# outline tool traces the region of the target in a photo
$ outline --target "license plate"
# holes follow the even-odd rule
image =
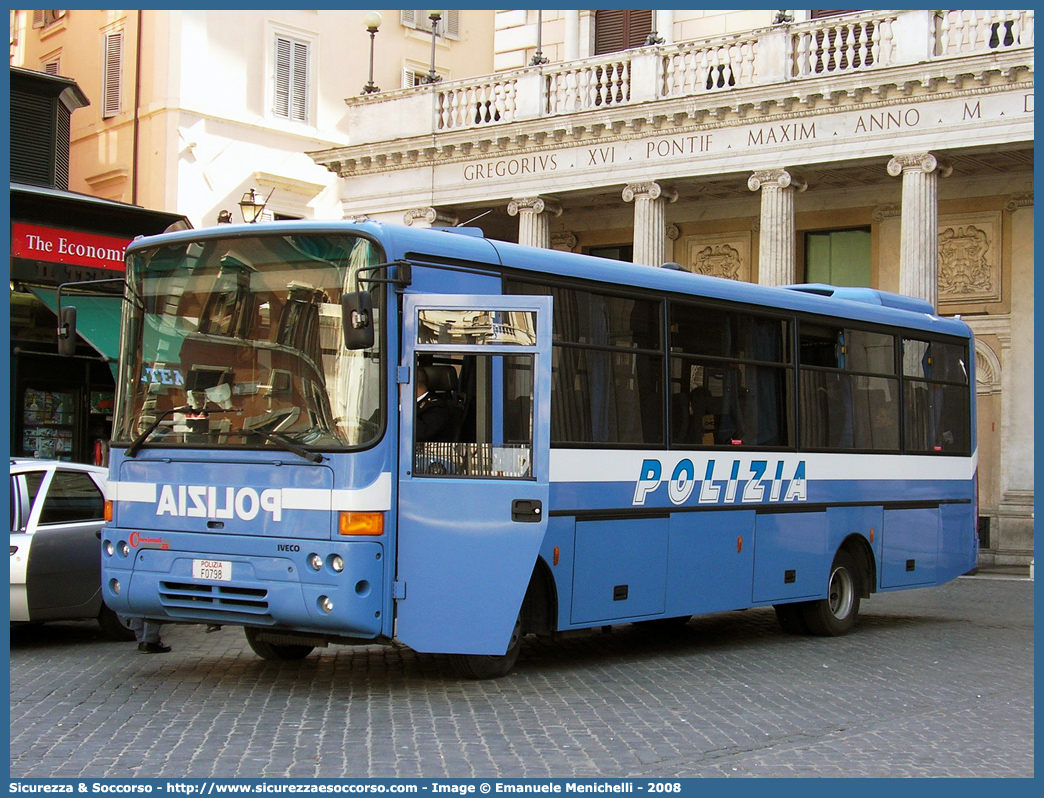
[[[194,579],[198,579],[212,581],[232,581],[232,563],[228,561],[204,560],[194,559],[192,563],[192,575]]]

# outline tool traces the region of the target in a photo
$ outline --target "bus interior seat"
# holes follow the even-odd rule
[[[422,367],[426,377],[429,392],[442,398],[457,398],[458,379],[456,369],[449,365],[430,365]]]
[[[465,410],[463,399],[458,389],[458,375],[456,369],[451,365],[438,364],[421,367],[425,373],[429,394],[453,408],[453,433],[451,437],[452,441],[459,441],[464,420]]]
[[[688,442],[708,445],[723,442],[716,437],[721,424],[722,410],[722,401],[720,396],[715,396],[707,388],[699,386],[691,390],[689,397],[689,401],[691,417]]]
[[[692,433],[690,428],[695,422],[690,415],[690,403],[688,394],[681,392],[672,393],[671,403],[672,443],[687,443],[692,442],[691,437]]]
[[[512,400],[505,401],[504,437],[507,443],[529,444],[532,439],[531,429],[532,401],[531,396],[520,396]]]

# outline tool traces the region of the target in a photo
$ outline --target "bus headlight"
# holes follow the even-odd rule
[[[332,600],[326,596],[320,596],[318,602],[319,600],[319,607],[324,613],[329,614],[333,611],[334,607]]]
[[[120,582],[116,579],[112,579],[110,582],[110,589],[114,595],[119,595],[121,588]]]
[[[321,571],[323,564],[323,560],[321,556],[315,553],[309,554],[309,564],[314,571]]]
[[[124,557],[128,557],[130,554],[130,548],[127,542],[121,541],[119,545],[119,553]]]
[[[334,572],[341,573],[344,569],[344,562],[341,556],[334,554],[330,559],[330,566]]]
[[[106,555],[110,557],[114,555],[114,548],[112,542],[107,540],[104,545],[104,550]]]

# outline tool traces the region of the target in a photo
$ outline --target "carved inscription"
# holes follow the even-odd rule
[[[525,156],[470,163],[464,166],[463,175],[465,182],[472,182],[556,171],[558,166],[556,153],[546,155]]]
[[[767,124],[730,124],[670,135],[661,131],[645,138],[620,134],[612,140],[583,141],[585,128],[577,128],[579,140],[575,146],[490,159],[475,159],[456,166],[456,180],[464,183],[499,182],[536,179],[549,174],[603,173],[609,183],[616,168],[661,163],[671,169],[699,157],[701,170],[718,163],[728,164],[728,159],[744,150],[792,149],[797,156],[804,157],[807,147],[842,146],[846,141],[873,142],[877,153],[883,145],[895,152],[906,134],[915,135],[934,125],[966,125],[965,141],[978,127],[1000,119],[1008,121],[1019,115],[1033,115],[1033,92],[1015,91],[1000,96],[954,98],[936,102],[906,103],[888,108],[858,108],[801,119],[789,119]],[[613,132],[624,131],[623,126],[613,126]]]
[[[816,123],[795,123],[763,127],[749,132],[748,145],[753,146],[771,144],[812,140],[816,139]]]
[[[892,131],[917,127],[922,119],[919,110],[915,108],[910,108],[904,110],[886,111],[862,114],[858,118],[855,127],[855,133]]]

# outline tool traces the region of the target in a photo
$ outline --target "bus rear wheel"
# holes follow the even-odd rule
[[[516,620],[507,651],[502,655],[478,655],[454,654],[450,657],[452,665],[459,675],[465,678],[479,680],[497,678],[507,675],[516,664],[521,648],[523,637],[521,615]]]
[[[838,636],[846,634],[855,624],[858,614],[860,603],[859,577],[854,557],[846,551],[842,550],[836,554],[831,567],[826,598],[809,602],[804,605],[803,615],[810,632],[815,635],[824,636]]]
[[[260,657],[267,660],[283,661],[304,659],[314,650],[313,646],[294,644],[278,644],[263,640],[257,638],[264,630],[253,627],[245,627],[244,630],[247,641],[252,650]]]

